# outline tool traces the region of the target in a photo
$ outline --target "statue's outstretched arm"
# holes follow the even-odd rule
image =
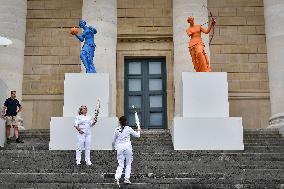
[[[213,26],[214,26],[216,22],[214,18],[212,18],[212,21],[207,29],[206,29],[201,26],[201,30],[203,33],[208,34],[211,30]]]
[[[85,29],[81,35],[79,35],[75,34],[76,37],[82,42],[83,42],[86,34],[86,33]]]
[[[80,36],[80,35],[75,34],[75,35],[82,43],[84,40],[83,35]]]

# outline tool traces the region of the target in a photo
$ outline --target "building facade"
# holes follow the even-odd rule
[[[69,32],[71,27],[76,26],[81,18],[85,19],[98,30],[95,40],[97,47],[94,59],[98,72],[110,73],[112,94],[112,105],[111,114],[118,116],[130,114],[130,105],[135,104],[141,107],[140,115],[145,128],[159,128],[166,129],[171,127],[174,116],[180,115],[180,91],[181,73],[185,71],[194,71],[187,46],[188,38],[185,31],[188,26],[186,20],[188,16],[193,15],[199,25],[207,22],[209,10],[217,20],[211,44],[208,43],[209,36],[204,36],[206,46],[213,72],[228,72],[230,116],[243,117],[244,128],[267,128],[272,115],[276,123],[281,123],[281,118],[284,111],[284,90],[283,77],[284,67],[281,63],[284,38],[281,31],[280,20],[284,20],[284,3],[276,0],[145,0],[16,0],[7,1],[0,0],[0,10],[6,15],[0,18],[0,23],[6,27],[0,27],[0,34],[11,38],[15,44],[8,47],[0,47],[0,80],[7,85],[9,90],[14,89],[18,91],[18,96],[22,101],[24,109],[22,115],[27,129],[49,128],[50,117],[62,117],[64,73],[81,72],[81,62],[79,56],[81,45]]]

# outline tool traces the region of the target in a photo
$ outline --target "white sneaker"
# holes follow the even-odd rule
[[[93,165],[91,161],[87,161],[86,164],[88,166]]]
[[[81,165],[81,163],[78,159],[76,162],[76,165]]]
[[[115,182],[120,189],[120,186],[119,179],[115,179]]]
[[[125,178],[124,183],[127,184],[131,184],[131,181],[129,179]]]

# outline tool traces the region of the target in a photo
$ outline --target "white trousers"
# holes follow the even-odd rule
[[[90,155],[91,139],[91,134],[86,133],[82,134],[78,133],[77,135],[78,143],[76,151],[76,159],[77,161],[81,161],[81,154],[84,147],[85,149],[85,162],[90,161]]]
[[[125,178],[128,179],[130,178],[131,170],[131,164],[133,160],[133,155],[131,143],[126,143],[124,144],[118,144],[117,147],[117,157],[118,165],[115,176],[115,179],[120,179],[123,171],[124,165],[124,160],[126,163],[125,174]]]

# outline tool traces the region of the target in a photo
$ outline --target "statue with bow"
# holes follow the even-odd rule
[[[205,24],[199,25],[195,24],[193,16],[188,17],[187,22],[189,23],[189,27],[186,31],[187,34],[190,38],[188,45],[189,50],[192,60],[193,65],[196,72],[210,72],[211,68],[209,62],[208,57],[204,49],[205,45],[202,40],[201,36],[201,32],[207,34],[211,31],[212,27],[214,32],[214,28],[216,21],[217,20],[213,17],[211,12],[210,11],[211,18],[212,16],[211,21],[208,28],[206,29],[202,26]],[[213,34],[210,40],[209,39],[209,44],[210,44],[214,34]]]

